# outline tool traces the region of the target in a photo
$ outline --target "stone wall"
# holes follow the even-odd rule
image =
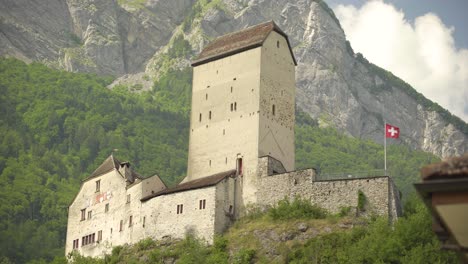
[[[264,157],[259,160],[260,181],[258,195],[262,199],[258,199],[260,207],[266,207],[275,205],[280,200],[284,198],[292,199],[296,196],[308,199],[314,204],[326,209],[332,213],[338,213],[341,209],[346,207],[357,208],[358,204],[358,192],[362,191],[366,197],[367,203],[365,207],[367,213],[388,216],[393,219],[401,213],[397,191],[390,177],[384,177],[354,178],[337,180],[321,181],[315,181],[315,171],[311,169],[296,171],[273,175],[268,175],[269,168],[265,167],[269,162],[270,157]]]

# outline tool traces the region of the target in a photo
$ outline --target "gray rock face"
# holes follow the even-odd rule
[[[442,157],[462,154],[467,151],[468,145],[467,135],[446,120],[438,113],[423,106],[402,87],[393,85],[376,74],[365,60],[359,59],[346,41],[345,35],[333,13],[321,0],[228,0],[212,1],[206,6],[200,7],[201,2],[193,0],[147,0],[144,4],[129,0],[120,2],[105,0],[3,0],[0,4],[0,55],[16,57],[25,61],[40,61],[54,67],[64,68],[70,71],[93,72],[112,75],[129,80],[138,80],[142,75],[158,76],[163,64],[158,62],[162,54],[166,53],[174,36],[182,34],[190,43],[196,54],[212,38],[268,20],[274,20],[289,36],[298,64],[296,71],[298,106],[318,120],[321,125],[332,125],[354,137],[371,139],[382,144],[385,121],[401,128],[401,140],[415,148],[430,152]],[[185,67],[189,63],[182,57],[171,67]],[[184,23],[191,23],[191,27],[184,29]]]

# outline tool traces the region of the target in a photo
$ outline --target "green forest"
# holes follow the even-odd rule
[[[63,260],[66,229],[67,208],[80,187],[80,182],[89,175],[112,153],[120,160],[129,160],[136,171],[145,176],[157,174],[169,185],[174,185],[184,177],[187,158],[191,78],[191,69],[170,71],[158,81],[150,92],[132,93],[122,86],[110,90],[106,86],[112,82],[113,78],[54,70],[38,63],[26,64],[17,60],[2,58],[0,62],[0,156],[0,263],[46,263]],[[322,174],[341,172],[365,171],[383,168],[383,147],[370,141],[351,138],[332,128],[318,128],[317,122],[297,109],[296,128],[296,168],[314,167]],[[438,157],[419,151],[415,151],[404,145],[391,145],[388,150],[388,164],[390,172],[406,201],[414,192],[412,183],[419,181],[419,169],[425,164],[438,161]],[[421,209],[417,216],[425,218],[419,221],[430,221],[429,216]],[[368,231],[357,231],[364,238]],[[343,238],[347,244],[354,238]],[[398,243],[418,243],[406,240]]]

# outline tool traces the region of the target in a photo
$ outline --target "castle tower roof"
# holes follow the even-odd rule
[[[232,55],[238,53],[261,46],[270,33],[274,31],[283,36],[287,41],[289,49],[295,65],[297,65],[297,63],[293,53],[287,35],[272,21],[263,23],[229,34],[217,38],[208,44],[202,51],[196,59],[192,62],[192,66],[196,66]]]
[[[122,166],[129,166],[129,162],[121,162],[118,160],[112,155],[110,155],[90,176],[83,181],[85,181],[99,176],[111,171],[115,169],[117,170]],[[131,172],[129,181],[132,182],[136,179],[142,179],[142,176],[132,170],[130,170]]]

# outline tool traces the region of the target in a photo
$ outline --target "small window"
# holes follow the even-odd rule
[[[211,160],[209,160],[209,166],[211,166]]]
[[[105,204],[105,212],[107,213],[109,210],[109,203]]]
[[[225,159],[225,164],[227,164],[227,156]]]
[[[236,81],[236,79],[238,78],[234,77],[233,80]]]
[[[273,103],[272,108],[272,114],[274,117],[275,113],[275,106]]]
[[[182,214],[183,212],[183,204],[179,204],[178,206],[177,204],[177,214]]]
[[[280,44],[278,40],[277,42],[277,48],[281,47],[280,46]]]
[[[242,158],[238,158],[237,161],[237,165],[238,175],[242,175],[243,171],[243,167]]]
[[[199,117],[199,122],[203,121],[202,120],[202,114],[200,112]]]
[[[131,199],[131,195],[129,193],[127,196],[127,201],[125,202],[130,203]]]
[[[231,86],[231,90],[230,88],[231,94],[233,91],[233,86]]]
[[[145,222],[146,218],[147,217],[143,217],[143,224],[142,225],[144,229],[145,226],[145,224],[146,220]]]
[[[102,230],[98,231],[98,236],[97,241],[99,241],[97,242],[102,241]]]
[[[234,106],[234,111],[237,111],[237,103],[235,101]]]
[[[96,181],[96,192],[99,192],[100,190],[100,180]]]
[[[225,129],[223,129],[223,135],[225,135]]]
[[[129,216],[129,227],[131,227],[133,223],[133,220],[132,222],[133,218],[132,216]]]
[[[210,112],[209,110],[209,118],[211,121],[212,114],[211,110]]]
[[[92,218],[92,211],[88,211],[88,220]]]
[[[206,208],[206,199],[202,199],[204,200],[200,200],[199,203],[199,209],[201,210]]]
[[[206,100],[208,100],[208,94],[206,94]]]
[[[123,231],[123,220],[120,220],[119,230],[120,232]]]
[[[86,219],[86,209],[82,209],[81,212],[81,221],[87,220]]]
[[[232,102],[230,106],[231,112],[233,111],[233,104]]]
[[[233,212],[233,207],[231,204],[229,207],[229,214],[232,214]]]

